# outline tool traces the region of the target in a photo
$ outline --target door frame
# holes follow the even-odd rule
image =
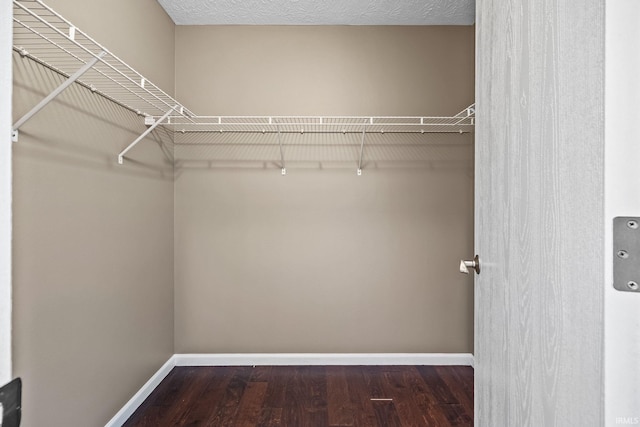
[[[0,386],[6,383],[12,378],[12,339],[11,335],[12,287],[11,275],[12,209],[12,143],[10,138],[12,123],[12,46],[13,26],[12,22],[13,4],[9,1],[1,1],[0,6],[0,94],[0,134],[5,135],[0,146]]]
[[[640,161],[640,129],[637,124],[640,118],[640,84],[637,77],[640,73],[640,51],[636,45],[640,37],[640,3],[636,0],[606,0],[605,71],[605,213],[604,217],[605,253],[604,263],[605,267],[604,288],[605,296],[604,383],[605,425],[640,425],[640,332],[640,293],[621,292],[614,289],[612,285],[613,248],[612,239],[612,221],[615,216],[640,216],[640,177],[637,172]]]

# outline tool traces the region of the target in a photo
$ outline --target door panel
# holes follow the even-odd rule
[[[602,426],[603,262],[603,116],[603,5],[598,1],[546,1],[542,2],[477,0],[476,173],[476,252],[480,255],[481,271],[475,282],[475,336],[476,426]]]

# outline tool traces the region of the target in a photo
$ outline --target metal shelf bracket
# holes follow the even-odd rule
[[[363,128],[361,140],[360,155],[358,164],[357,175],[360,176],[362,175],[362,163],[364,146],[366,131],[366,127],[367,129],[366,122]]]
[[[123,150],[118,156],[118,163],[123,164],[124,159],[124,155],[129,151],[141,141],[174,112],[180,106],[175,105],[166,112],[161,118],[157,119],[154,123],[150,125],[148,129],[144,132]],[[145,123],[147,123],[146,118],[145,119]]]
[[[475,103],[474,103],[456,115],[455,118],[460,118],[453,124],[456,125],[470,120],[470,124],[474,126],[475,114]],[[462,131],[459,132],[462,133]]]
[[[280,127],[278,123],[277,128],[278,141],[279,145],[281,158],[281,173],[283,176],[286,175],[286,169],[284,157]]]
[[[18,129],[35,115],[73,83],[96,64],[99,60],[107,54],[104,50],[87,62],[46,97],[42,100],[28,112],[12,125],[12,142],[18,142]]]

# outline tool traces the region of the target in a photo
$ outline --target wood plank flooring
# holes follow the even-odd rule
[[[238,426],[242,427],[275,426],[299,427],[336,426],[372,427],[395,426],[411,427],[418,426],[473,426],[473,368],[457,366],[258,366],[254,367],[175,367],[123,426],[129,427],[136,426]]]

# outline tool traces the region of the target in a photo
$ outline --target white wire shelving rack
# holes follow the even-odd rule
[[[74,82],[142,116],[166,116],[177,113],[186,118],[194,114],[119,58],[59,14],[39,0],[13,0],[13,49],[20,54],[66,77],[65,81],[21,118],[12,126],[12,140],[17,141],[19,128]]]
[[[202,132],[277,133],[350,133],[415,133],[466,133],[473,130],[475,115],[475,103],[453,116],[442,117],[414,116],[407,117],[391,116],[373,116],[369,117],[359,116],[197,116],[186,118],[179,116],[170,116],[166,122],[172,126],[174,131],[183,133]]]
[[[118,154],[118,160],[122,165],[125,155],[158,126],[162,126],[179,133],[250,133],[277,134],[281,152],[282,174],[286,174],[284,154],[281,135],[296,133],[354,133],[361,134],[360,156],[358,162],[358,176],[362,171],[362,162],[366,133],[468,133],[473,131],[475,120],[475,103],[469,106],[457,114],[445,117],[351,116],[197,116],[112,53],[40,0],[13,0],[13,49],[22,56],[30,59],[66,77],[65,81],[13,125],[12,140],[17,141],[19,128],[73,83],[77,83],[123,107],[144,117],[148,129]]]

